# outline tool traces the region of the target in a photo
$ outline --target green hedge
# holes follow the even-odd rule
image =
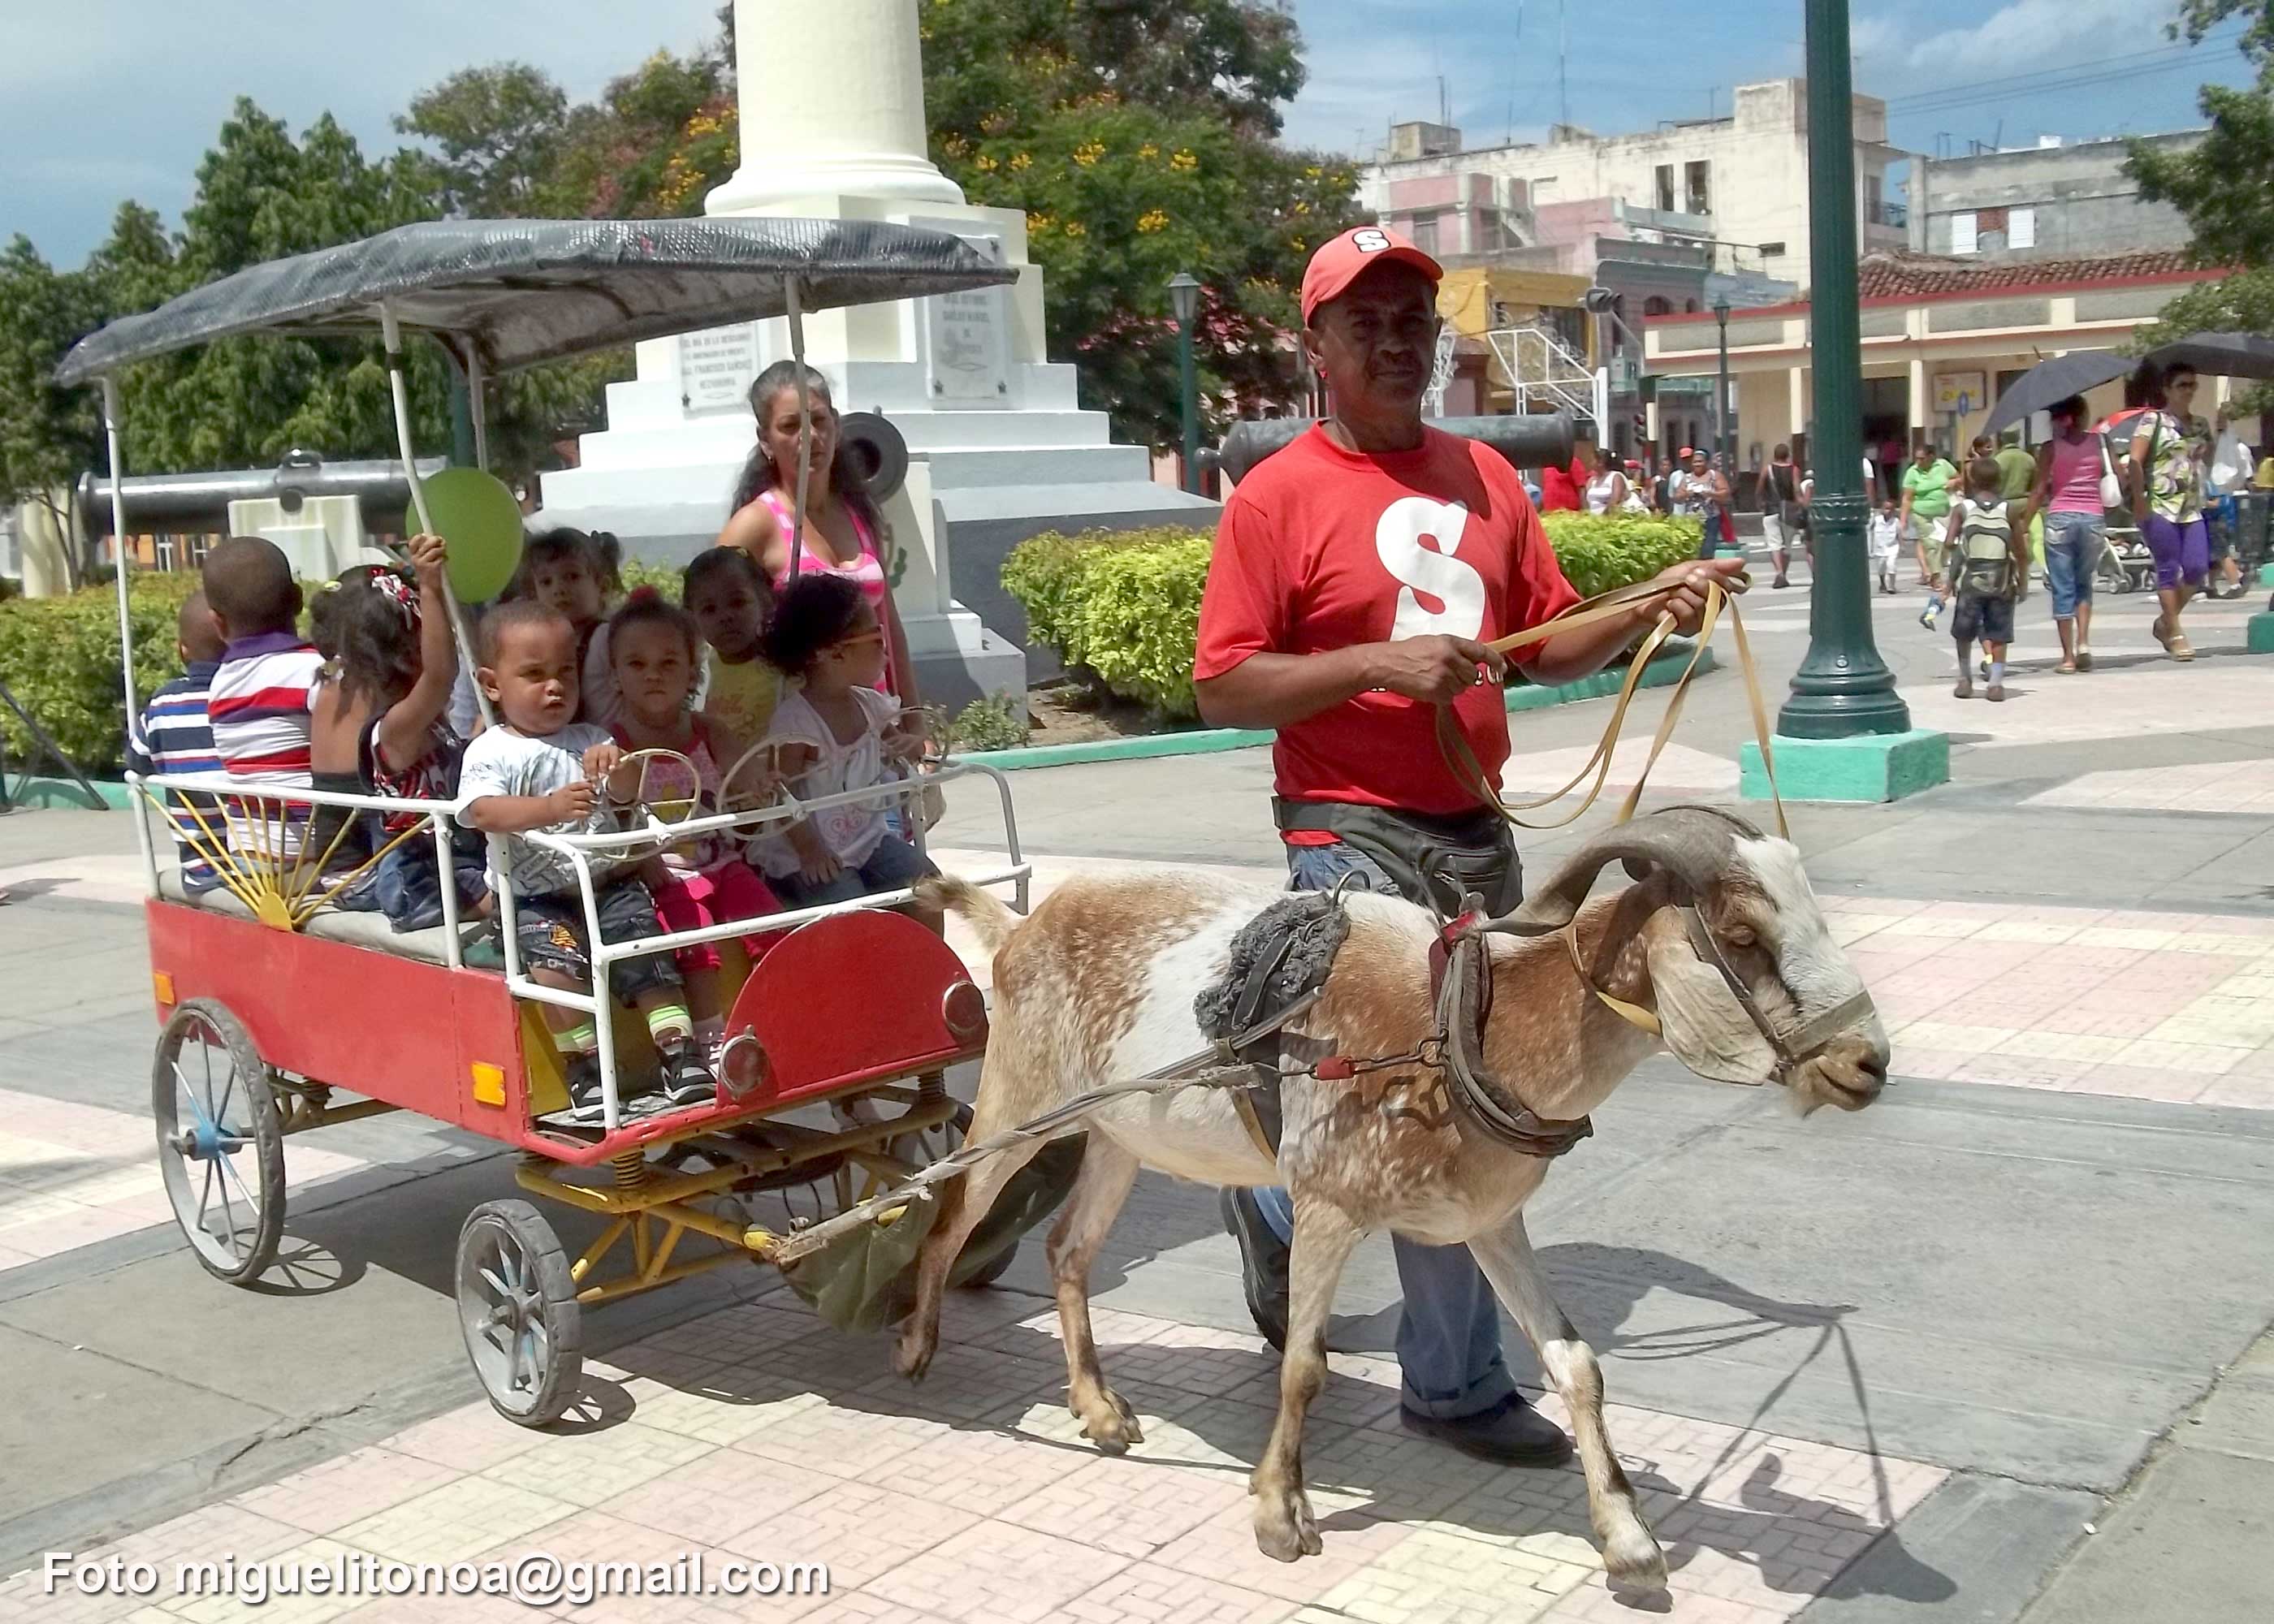
[[[1191,678],[1200,602],[1213,538],[1178,527],[1121,532],[1043,533],[1017,545],[1004,561],[1001,582],[1027,611],[1030,639],[1052,648],[1069,670],[1088,673],[1112,694],[1144,705],[1169,719],[1187,720],[1198,715]],[[1696,520],[1560,513],[1543,516],[1543,523],[1566,575],[1584,597],[1646,578],[1699,550],[1702,530]]]
[[[124,765],[124,716],[120,688],[119,636],[115,589],[102,585],[60,597],[0,600],[0,680],[67,752],[89,773],[114,772]],[[199,584],[194,572],[138,574],[132,585],[130,600],[138,693],[143,699],[181,671],[176,623],[180,604]],[[20,771],[34,747],[11,712],[0,711],[11,763]]]

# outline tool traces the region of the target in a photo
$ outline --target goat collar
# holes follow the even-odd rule
[[[1492,1139],[1525,1155],[1545,1159],[1561,1156],[1593,1132],[1590,1119],[1560,1120],[1543,1118],[1525,1105],[1512,1086],[1491,1073],[1484,1063],[1485,1031],[1490,1011],[1492,988],[1485,933],[1488,921],[1472,911],[1442,926],[1431,951],[1433,989],[1442,1066],[1454,1101],[1473,1124]]]

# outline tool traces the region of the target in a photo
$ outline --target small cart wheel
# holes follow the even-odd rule
[[[454,1274],[463,1336],[471,1362],[493,1406],[509,1420],[532,1428],[552,1423],[576,1400],[581,1387],[581,1312],[567,1258],[551,1224],[527,1201],[507,1199],[486,1202],[470,1214],[460,1231]]]
[[[177,1008],[160,1035],[153,1071],[153,1106],[162,1181],[180,1227],[202,1267],[223,1281],[245,1285],[256,1278],[274,1261],[286,1207],[282,1126],[268,1069],[238,1019],[216,1000],[191,999]]]

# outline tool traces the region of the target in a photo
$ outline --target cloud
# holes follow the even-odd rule
[[[1916,11],[1870,15],[1854,24],[1850,49],[1861,61],[1858,78],[1898,88],[1922,88],[1922,77],[1962,81],[2105,59],[2131,49],[2167,43],[2162,35],[2163,17],[2150,16],[2150,11],[2169,11],[2150,0],[2013,0],[1979,20],[1921,34]]]

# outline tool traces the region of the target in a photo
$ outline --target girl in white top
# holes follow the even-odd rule
[[[892,764],[917,760],[922,747],[922,731],[901,727],[899,704],[876,688],[885,664],[883,626],[858,583],[840,575],[800,575],[781,595],[764,641],[766,658],[787,676],[802,679],[802,687],[781,695],[767,738],[777,745],[776,766],[801,801],[816,801],[853,791],[877,788],[877,795],[821,808],[785,833],[754,843],[754,853],[773,887],[794,907],[810,906],[903,889],[937,870],[915,847],[891,831]],[[910,903],[908,910],[936,930],[941,927],[937,913]]]
[[[1586,485],[1584,495],[1585,511],[1592,515],[1600,515],[1620,511],[1626,507],[1628,493],[1628,485],[1608,447],[1598,446],[1593,452],[1595,471]]]

